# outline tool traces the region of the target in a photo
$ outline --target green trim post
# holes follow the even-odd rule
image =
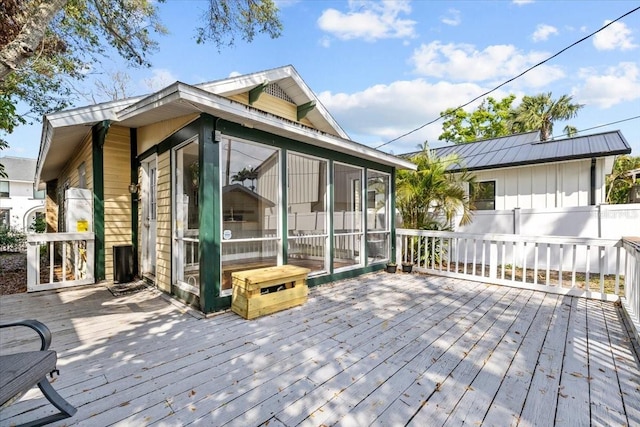
[[[105,245],[104,206],[104,146],[107,133],[110,126],[110,121],[105,120],[92,127],[93,190],[94,204],[93,208],[94,220],[95,248],[94,269],[94,273],[96,281],[104,280],[106,278],[105,257],[106,250]]]
[[[283,259],[282,264],[288,264],[288,196],[287,192],[288,188],[287,156],[287,149],[281,149],[280,173],[282,177],[281,182],[282,195],[281,206],[281,220],[282,234],[281,238],[282,244],[282,253]]]
[[[391,238],[390,246],[391,254],[389,254],[389,258],[391,262],[396,262],[396,196],[396,171],[394,168],[391,172],[390,181],[390,209],[389,213],[390,219],[390,240]]]
[[[215,202],[221,200],[220,191],[219,144],[216,137],[215,118],[207,114],[203,114],[200,119],[199,136],[199,224],[199,261],[200,283],[200,307],[203,312],[208,313],[222,308],[220,298],[221,280],[220,269],[221,261],[220,244],[221,240],[220,223],[220,205]]]
[[[138,187],[138,192],[131,195],[131,239],[133,250],[133,271],[137,274],[139,274],[138,243],[138,236],[139,232],[138,225],[138,216],[139,204],[140,190]],[[130,128],[130,151],[131,183],[137,185],[138,185],[138,173],[139,163],[137,159],[137,128]]]
[[[334,225],[334,211],[335,213],[334,204],[334,161],[329,159],[328,166],[328,173],[329,177],[328,184],[328,197],[327,204],[328,202],[329,226],[329,243],[329,274],[332,275],[334,274],[334,233],[335,230]]]

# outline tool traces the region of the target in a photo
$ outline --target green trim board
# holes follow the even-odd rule
[[[289,234],[288,225],[288,191],[285,191],[288,187],[287,154],[287,149],[280,149],[280,172],[283,183],[280,185],[284,187],[280,203],[281,230],[282,248],[282,263],[284,264],[288,262],[288,238]]]
[[[335,213],[334,204],[330,201],[334,200],[334,161],[329,159],[328,164],[328,209],[329,219],[334,218]],[[329,220],[328,228],[329,236],[329,272],[328,276],[334,276],[334,263],[333,263],[335,252],[335,240],[334,235],[335,229],[333,220]]]
[[[203,114],[199,120],[199,167],[200,175],[198,192],[199,202],[198,206],[199,216],[199,266],[200,288],[200,309],[206,313],[219,310],[219,300],[221,285],[220,264],[221,218],[219,205],[216,201],[221,200],[220,191],[219,143],[215,139],[215,118],[209,115]]]
[[[333,273],[329,275],[318,276],[307,279],[307,285],[310,287],[316,286],[328,283],[335,281],[347,279],[357,277],[369,273],[380,271],[386,268],[386,263],[376,263],[365,267],[356,268],[351,270],[342,271],[337,273]]]
[[[373,169],[384,172],[390,173],[394,168],[390,166],[384,165],[350,155],[319,147],[317,147],[291,139],[279,136],[253,128],[249,128],[239,124],[220,119],[217,125],[217,130],[221,131],[224,135],[248,140],[263,144],[285,149],[290,151],[314,156],[362,167]]]
[[[106,275],[105,258],[105,235],[104,212],[104,145],[107,133],[110,126],[110,121],[105,120],[92,127],[93,192],[94,202],[93,210],[94,216],[95,252],[94,274],[97,281],[104,280]]]
[[[265,82],[249,90],[248,95],[248,99],[249,105],[253,105],[253,103],[257,101],[262,93],[265,91],[268,86],[269,83],[265,81]]]
[[[297,120],[299,121],[306,117],[309,112],[313,110],[316,106],[316,102],[312,101],[307,102],[307,103],[297,106]]]
[[[217,135],[221,133],[228,137],[242,139],[278,148],[281,156],[280,172],[285,179],[281,180],[283,212],[286,212],[286,156],[289,151],[321,158],[327,160],[328,168],[328,201],[334,200],[334,161],[363,168],[363,179],[360,184],[366,189],[366,170],[372,170],[389,173],[391,178],[391,191],[394,190],[395,168],[387,166],[331,150],[310,145],[255,129],[251,129],[207,114],[202,114],[200,118],[192,122],[168,137],[155,147],[142,154],[138,158],[155,153],[162,154],[198,134],[199,138],[200,178],[201,185],[199,189],[200,247],[200,298],[184,295],[182,291],[177,294],[179,298],[197,304],[204,313],[219,311],[230,307],[231,296],[221,296],[221,276],[220,272],[221,250],[221,212],[219,204],[220,196],[220,149]],[[313,286],[337,280],[356,277],[363,274],[384,269],[385,263],[369,264],[365,248],[365,260],[362,265],[346,271],[335,272],[333,265],[335,243],[333,237],[329,239],[329,252],[330,262],[328,274],[311,278],[307,282]],[[282,237],[282,251],[283,263],[287,263],[288,218],[285,213],[281,217]],[[335,213],[333,203],[329,202],[327,210],[331,217]],[[395,227],[392,221],[391,227],[392,245],[394,245]],[[334,236],[334,225],[329,221],[329,236]],[[361,205],[366,204],[364,189],[361,193]],[[392,213],[395,199],[392,191],[391,197]],[[175,169],[173,156],[171,156],[170,168]],[[171,272],[175,268],[172,261]],[[364,226],[366,231],[366,220]]]

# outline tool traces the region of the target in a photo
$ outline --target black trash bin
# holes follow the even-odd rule
[[[117,246],[113,246],[113,270],[114,276],[113,283],[125,283],[133,281],[134,277],[133,266],[133,245],[119,245]]]

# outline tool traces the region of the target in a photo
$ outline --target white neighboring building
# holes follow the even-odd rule
[[[611,172],[616,155],[631,154],[631,148],[621,133],[617,131],[545,141],[540,141],[538,131],[469,143],[438,148],[434,150],[438,158],[455,152],[462,160],[464,168],[475,175],[478,185],[477,194],[470,194],[477,210],[546,209],[592,206],[606,203],[605,178]]]
[[[34,191],[34,181],[37,159],[6,157],[0,158],[0,164],[4,165],[4,170],[8,177],[0,177],[0,226],[9,226],[15,229],[27,232],[35,220],[37,212],[44,215],[45,211],[44,203],[45,191]]]

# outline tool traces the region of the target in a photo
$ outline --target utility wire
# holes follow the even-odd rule
[[[515,148],[532,145],[531,141],[524,142],[526,143],[507,146],[484,151],[480,153],[470,154],[464,156],[461,160],[466,162],[469,159],[479,156],[483,156],[487,154],[495,153],[508,150]],[[579,130],[577,132],[582,132],[612,125],[636,119],[640,119],[640,115],[592,127]],[[438,149],[458,147],[464,147],[465,145],[477,143],[475,142],[468,143],[465,143],[434,148],[428,150],[431,151]],[[402,156],[411,156],[420,153],[420,151],[415,151]],[[576,139],[575,138],[587,137],[591,135],[584,135],[582,136],[578,135],[570,138]],[[548,142],[553,142],[553,138],[543,142],[537,142],[538,144]],[[434,163],[438,163],[443,162],[439,159],[435,159]],[[505,137],[490,138],[493,139],[500,139],[510,136],[503,136]],[[571,139],[567,137],[561,139]],[[482,141],[476,141],[481,143]]]
[[[573,47],[579,44],[605,29],[614,23],[639,10],[640,6],[631,10],[605,25],[599,29],[586,36],[566,47],[544,60],[532,66],[514,77],[511,78],[490,90],[457,107],[453,111],[463,108],[495,91],[513,81],[521,77],[525,74],[542,65]],[[445,116],[441,114],[440,116],[414,129],[375,147],[377,149],[396,141],[420,130],[427,126],[433,124]]]

